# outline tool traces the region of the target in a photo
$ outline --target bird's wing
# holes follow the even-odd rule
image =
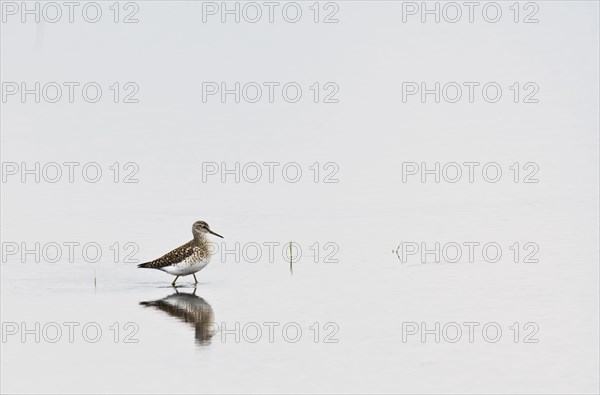
[[[138,267],[145,268],[153,268],[158,269],[178,263],[182,261],[186,258],[194,254],[194,246],[191,241],[173,250],[161,257],[155,260],[145,263],[138,265]]]

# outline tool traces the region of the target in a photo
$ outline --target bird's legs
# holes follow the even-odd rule
[[[195,284],[199,283],[198,282],[196,277],[194,273],[193,276],[195,280]]]
[[[177,280],[179,276],[176,276],[176,277],[172,283],[172,286],[175,287],[176,280]]]

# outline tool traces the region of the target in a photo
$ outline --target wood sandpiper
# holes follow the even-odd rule
[[[193,240],[190,241],[155,260],[137,265],[140,268],[149,268],[161,270],[172,275],[177,276],[172,283],[174,287],[179,276],[193,275],[196,285],[198,282],[194,274],[207,266],[211,258],[211,254],[209,242],[206,236],[207,233],[223,238],[224,237],[212,231],[207,223],[203,221],[198,221],[193,224],[192,228]]]

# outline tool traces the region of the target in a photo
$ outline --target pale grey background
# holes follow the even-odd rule
[[[336,321],[340,327],[338,344],[314,344],[307,334],[299,344],[214,342],[203,349],[193,344],[193,329],[137,305],[170,294],[167,274],[137,270],[133,264],[83,263],[54,265],[11,262],[2,265],[2,322],[96,321],[107,327],[116,321],[139,323],[139,344],[64,342],[53,344],[13,341],[2,344],[1,392],[440,392],[598,392],[598,68],[599,29],[597,1],[538,1],[540,24],[515,24],[507,14],[500,23],[401,23],[401,2],[340,1],[339,24],[313,24],[307,17],[297,24],[201,23],[201,2],[140,1],[139,24],[115,24],[105,17],[100,23],[42,24],[8,22],[1,25],[1,81],[96,81],[108,87],[114,81],[139,83],[139,104],[96,103],[2,104],[1,161],[138,162],[139,184],[97,183],[43,184],[11,182],[2,185],[2,242],[94,241],[108,246],[115,241],[139,243],[138,259],[151,260],[188,239],[192,221],[205,218],[228,241],[337,242],[339,264],[299,264],[292,278],[286,264],[213,263],[199,274],[199,294],[213,306],[217,322],[297,321],[305,328],[315,322]],[[423,241],[538,242],[538,264],[487,263],[402,266],[391,252],[403,240]],[[401,103],[400,89],[402,81],[495,81],[506,87],[517,81],[535,81],[540,87],[539,104],[489,103]],[[201,81],[338,82],[340,103],[201,103]],[[507,174],[499,184],[401,183],[401,162],[494,161],[506,167],[515,162],[540,164],[539,184],[513,184]],[[308,174],[301,183],[201,183],[201,163],[205,162],[296,161],[306,168],[314,162],[337,162],[340,167],[338,184],[311,183]],[[500,343],[401,343],[401,322],[497,321],[506,328],[515,321],[539,323],[538,344],[512,343],[508,332]]]

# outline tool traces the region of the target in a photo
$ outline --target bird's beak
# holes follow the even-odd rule
[[[224,238],[224,237],[216,233],[209,229],[208,228],[208,232],[218,237],[223,238]]]

